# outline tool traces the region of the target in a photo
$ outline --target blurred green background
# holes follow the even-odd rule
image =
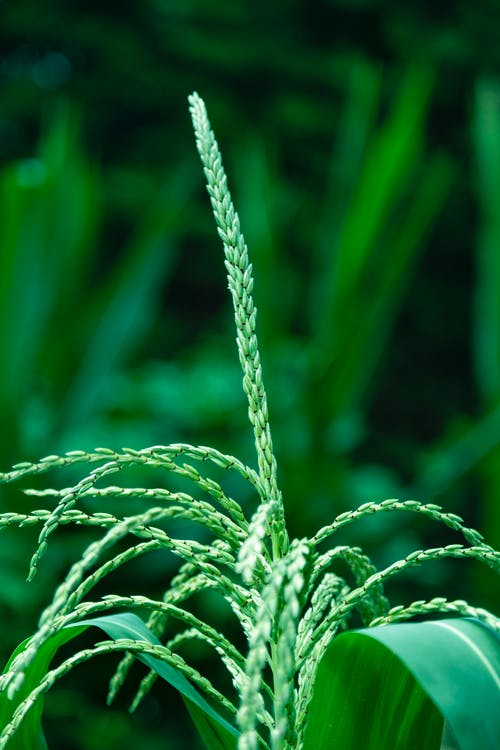
[[[221,253],[192,136],[186,97],[195,88],[205,99],[221,148],[255,269],[259,335],[281,482],[293,535],[304,535],[360,502],[395,496],[437,502],[481,529],[490,543],[500,547],[500,10],[494,0],[450,4],[363,0],[218,2],[205,0],[125,0],[119,3],[6,0],[0,3],[0,447],[2,469],[16,461],[76,448],[142,446],[177,441],[209,444],[253,462]],[[187,726],[179,725],[180,702],[171,691],[157,692],[131,721],[119,707],[100,708],[106,687],[96,666],[59,688],[47,705],[50,747],[95,749],[127,746],[185,748],[197,746]],[[37,614],[74,553],[74,534],[55,538],[36,583],[27,588],[23,581],[35,534],[23,531],[0,539],[0,652],[2,657],[35,627]],[[409,577],[406,588],[392,592],[396,601],[447,593],[499,611],[498,582],[477,568],[441,562]],[[415,548],[455,541],[452,535],[411,519],[386,516],[356,529],[346,541],[362,545],[381,566]],[[32,507],[23,495],[3,489],[0,499],[2,510]],[[96,683],[95,694],[77,692],[78,682]],[[142,572],[157,586],[158,570]]]

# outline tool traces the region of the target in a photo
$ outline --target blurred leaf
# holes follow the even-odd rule
[[[420,472],[417,478],[417,494],[422,494],[428,498],[448,491],[452,485],[466,473],[472,470],[493,453],[500,443],[500,406],[491,411],[485,416],[462,427],[458,436],[453,435],[433,444],[432,448],[424,455]],[[488,532],[494,531],[490,526]]]
[[[500,196],[500,82],[482,79],[477,85],[476,92],[474,131],[474,143],[476,155],[481,218],[478,253],[476,289],[475,297],[476,309],[474,334],[475,344],[476,375],[479,387],[487,405],[497,403],[500,397]]]
[[[0,371],[0,409],[3,419],[0,441],[5,460],[13,449],[18,455],[23,429],[24,412],[34,392],[39,392],[43,386],[42,361],[53,364],[55,350],[60,352],[69,305],[81,291],[95,246],[101,199],[94,166],[83,154],[80,144],[78,112],[67,102],[55,111],[41,139],[36,157],[20,161],[4,168],[0,180],[0,348],[7,353]],[[64,365],[65,359],[59,356],[59,363]]]
[[[51,280],[51,286],[54,302],[61,312],[74,303],[75,294],[81,295],[88,280],[89,269],[94,261],[98,244],[98,235],[102,218],[102,196],[99,169],[84,150],[81,133],[81,113],[79,107],[71,102],[60,100],[54,109],[38,148],[39,158],[47,169],[47,189],[43,195],[43,214],[46,225],[45,232],[39,238],[40,248],[46,256],[46,274]]]
[[[380,105],[381,71],[373,62],[357,58],[350,67],[346,81],[345,101],[339,116],[338,129],[330,162],[327,189],[322,202],[322,214],[318,223],[319,263],[325,258],[332,258],[332,247],[335,252],[339,240],[338,235],[343,220],[347,215],[363,169],[363,163],[376,129],[376,119]],[[323,304],[325,295],[325,282],[331,282],[330,278],[320,277],[318,287],[318,293],[311,302],[316,315],[320,314],[320,307],[317,303]]]
[[[483,78],[478,81],[476,88],[474,120],[474,144],[476,160],[481,221],[479,228],[475,296],[474,341],[474,360],[476,379],[486,416],[482,422],[486,424],[495,423],[500,403],[500,80]],[[498,501],[500,486],[500,436],[497,429],[495,434],[490,431],[489,437],[496,436],[496,445],[482,465],[483,500],[483,528],[487,531],[490,544],[500,545],[500,507]],[[488,581],[480,584],[483,593],[489,588]]]
[[[66,422],[69,426],[87,418],[102,396],[105,385],[109,383],[109,376],[136,346],[148,329],[153,314],[159,303],[160,289],[165,284],[176,257],[177,249],[174,237],[179,217],[187,204],[192,186],[191,171],[182,170],[169,180],[164,190],[160,191],[124,253],[123,259],[113,269],[110,276],[90,303],[86,316],[90,322],[90,342],[78,373],[70,388],[64,412]]]
[[[373,261],[370,256],[379,233],[412,176],[420,152],[423,128],[423,121],[428,105],[432,80],[427,70],[410,67],[389,116],[373,138],[364,161],[359,182],[343,223],[339,239],[328,276],[329,288],[325,298],[325,308],[321,319],[320,342],[331,341],[333,327],[358,286],[361,275]],[[323,359],[330,359],[331,353],[322,351]],[[336,326],[333,335],[337,333]]]
[[[102,179],[81,145],[79,108],[63,100],[52,111],[41,136],[36,156],[5,167],[0,175],[0,349],[8,354],[0,369],[1,452],[6,465],[20,456],[42,452],[48,440],[67,448],[67,436],[92,415],[104,413],[110,401],[111,379],[143,339],[160,304],[160,294],[176,258],[177,236],[193,186],[193,167],[181,167],[166,176],[165,183],[143,213],[129,242],[105,280],[96,253],[99,246],[103,203]]]
[[[373,117],[374,95],[373,76],[361,76],[361,86],[355,87],[352,106],[365,118],[366,126],[361,130],[355,155],[350,163],[345,157],[343,184],[349,183],[353,191],[337,230],[330,225],[330,260],[315,304],[314,337],[311,354],[315,384],[321,386],[322,415],[326,414],[323,403],[328,403],[327,415],[336,420],[357,407],[371,381],[415,265],[417,253],[423,246],[428,233],[448,191],[453,172],[448,159],[442,156],[433,157],[420,166],[425,117],[432,85],[432,76],[424,68],[409,68],[400,92],[386,120],[366,145],[368,129]],[[418,178],[416,193],[410,194],[416,174]],[[399,215],[397,228],[393,215],[396,210]]]
[[[335,326],[343,328],[345,343],[344,350],[335,363],[335,380],[331,390],[329,400],[333,414],[339,414],[347,408],[356,408],[371,382],[374,371],[386,346],[388,337],[396,318],[399,307],[404,298],[404,293],[415,269],[419,251],[423,248],[434,221],[444,202],[450,188],[453,172],[450,162],[445,158],[436,157],[428,161],[415,193],[399,226],[386,231],[386,256],[376,268],[365,269],[370,278],[363,287],[365,298],[356,311],[354,298],[349,312],[353,315],[346,320],[355,326],[356,335],[349,335],[349,324],[340,326],[340,317]]]

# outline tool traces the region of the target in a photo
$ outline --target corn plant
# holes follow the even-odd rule
[[[500,554],[458,516],[415,500],[373,500],[340,515],[310,538],[289,539],[271,435],[256,329],[252,268],[215,139],[201,98],[195,93],[190,98],[191,115],[217,227],[224,246],[228,282],[234,308],[237,345],[256,450],[256,468],[210,447],[181,444],[117,451],[103,448],[48,456],[37,463],[19,463],[0,477],[4,484],[68,466],[87,469],[83,478],[67,488],[25,489],[29,496],[53,500],[52,508],[0,515],[0,527],[41,527],[28,574],[32,580],[56,529],[69,524],[96,529],[102,533],[70,568],[41,617],[36,632],[16,649],[0,678],[0,748],[46,748],[41,725],[42,697],[59,679],[80,664],[102,654],[119,653],[122,657],[109,686],[109,700],[115,698],[136,658],[149,668],[137,691],[134,707],[146,696],[158,676],[177,688],[208,750],[307,750],[333,748],[438,748],[451,741],[462,749],[497,747],[500,736],[500,676],[499,617],[467,602],[440,597],[393,606],[386,597],[383,586],[406,571],[446,558],[476,561],[500,572]],[[367,517],[396,511],[421,516],[457,534],[457,542],[415,551],[379,570],[360,548],[340,543],[341,530]],[[108,577],[129,563],[157,551],[170,551],[181,564],[162,596],[101,593]],[[202,642],[217,654],[230,677],[230,690],[223,692],[191,662],[190,650],[194,640]],[[192,604],[204,591],[220,598],[230,610],[240,633],[231,640]],[[238,476],[251,487],[257,506],[250,515],[211,474],[210,467]],[[50,665],[57,649],[90,627],[98,627],[109,637]],[[109,477],[138,466],[158,477],[154,487],[109,484]],[[193,529],[192,539],[178,532],[180,521]],[[191,493],[178,489],[178,479],[191,484]],[[125,512],[131,500],[141,504],[133,513]],[[403,623],[413,617],[424,622]]]

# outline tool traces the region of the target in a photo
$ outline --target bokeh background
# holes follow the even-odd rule
[[[255,269],[258,328],[281,483],[293,535],[306,535],[341,511],[363,502],[397,496],[437,502],[481,529],[489,542],[500,547],[500,8],[495,0],[447,3],[387,0],[293,0],[216,2],[212,0],[124,0],[120,3],[2,0],[0,16],[0,465],[76,448],[144,446],[181,441],[213,445],[253,463],[252,438],[247,422],[222,259],[191,131],[186,96],[195,89],[204,97],[220,144]],[[129,720],[126,697],[105,710],[106,669],[94,665],[57,689],[47,705],[47,729],[51,748],[98,750],[132,746],[183,748],[197,747],[175,693],[163,687]],[[0,656],[33,630],[38,613],[75,552],[75,534],[64,534],[54,541],[36,582],[28,587],[23,580],[35,537],[27,531],[0,539]],[[441,562],[411,576],[392,594],[397,602],[439,594],[463,597],[499,612],[497,581],[474,566]],[[416,548],[454,541],[453,535],[411,519],[387,516],[363,526],[345,540],[362,545],[381,565]],[[161,585],[168,572],[145,566],[131,585],[139,591]],[[32,507],[23,494],[3,489],[0,498],[3,511]]]

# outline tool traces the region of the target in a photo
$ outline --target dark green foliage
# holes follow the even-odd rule
[[[323,2],[226,3],[150,0],[113,4],[66,3],[22,0],[0,3],[0,158],[3,168],[0,208],[0,344],[2,348],[0,434],[4,469],[14,460],[77,447],[140,445],[180,439],[216,445],[242,456],[251,452],[242,428],[245,418],[233,348],[220,337],[228,328],[223,276],[214,260],[216,251],[204,199],[194,199],[198,179],[184,107],[186,94],[196,86],[210,103],[236,189],[236,197],[256,268],[261,347],[272,410],[275,445],[292,529],[301,534],[355,503],[390,496],[435,498],[479,527],[498,548],[499,423],[494,358],[497,324],[490,302],[495,299],[496,191],[483,171],[486,165],[494,176],[499,54],[497,3],[487,0],[458,8],[426,3]],[[341,311],[352,322],[341,346],[349,351],[339,392],[341,367],[322,377],[312,373],[310,361],[335,249],[346,217],[361,231],[373,194],[361,203],[359,179],[401,96],[423,58],[434,82],[420,125],[413,127],[421,143],[412,147],[397,199],[395,210],[386,217],[375,252],[402,259],[413,250],[413,260],[395,280],[407,282],[374,306],[389,282],[371,271],[352,304]],[[35,540],[4,537],[0,549],[0,608],[12,625],[1,634],[5,657],[20,635],[31,632],[35,614],[48,598],[48,579],[63,567],[73,549],[72,537],[57,541],[33,592],[24,587],[25,566]],[[367,522],[364,543],[383,562],[416,544],[434,543],[418,525],[393,522],[390,549],[376,520]],[[414,583],[415,594],[425,596],[431,585],[449,589],[459,577],[470,598],[498,608],[498,584],[483,574],[480,581],[445,564],[428,574],[435,581]],[[318,407],[318,387],[324,392],[334,381],[333,397],[347,403],[346,391],[358,392],[358,405],[337,419]],[[18,510],[21,500],[2,488],[0,508]],[[355,348],[360,322],[369,348]],[[369,326],[378,320],[377,336],[371,338]],[[185,279],[185,258],[192,273]],[[16,260],[6,273],[7,258]]]

